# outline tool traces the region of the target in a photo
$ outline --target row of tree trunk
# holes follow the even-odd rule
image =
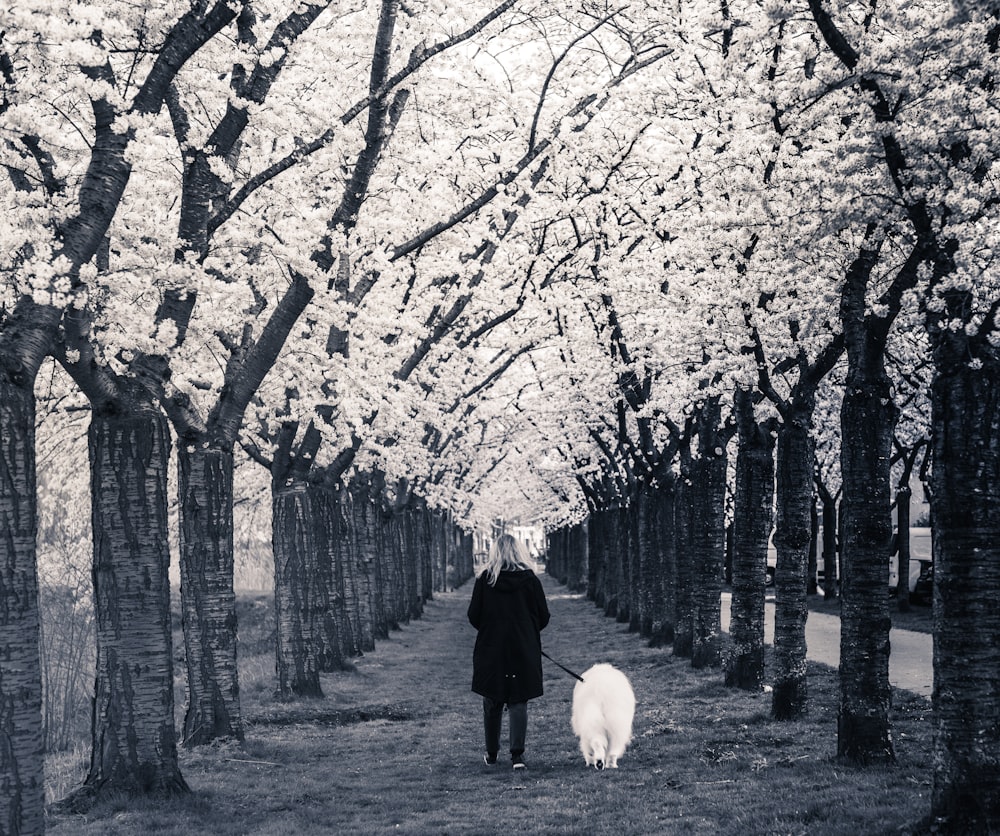
[[[63,802],[69,809],[84,809],[106,793],[169,794],[187,790],[178,765],[173,703],[174,679],[170,608],[168,534],[168,469],[170,437],[165,417],[152,409],[141,416],[95,415],[89,431],[94,552],[94,595],[97,618],[97,661],[90,769],[82,787]],[[373,649],[375,640],[419,614],[431,593],[458,585],[472,574],[472,536],[461,531],[448,514],[431,509],[412,494],[394,505],[385,500],[384,480],[365,477],[346,487],[329,487],[320,480],[294,479],[272,482],[273,534],[277,622],[276,673],[279,696],[321,696],[318,673],[345,668],[347,659]],[[243,736],[236,654],[237,628],[232,566],[233,462],[231,452],[194,447],[178,444],[178,493],[180,514],[181,604],[188,683],[188,703],[181,741],[190,744]]]
[[[461,530],[447,513],[431,509],[414,499],[396,508],[385,501],[376,479],[364,484],[336,487],[302,481],[275,487],[272,494],[277,635],[276,650],[277,692],[282,697],[322,696],[319,673],[345,669],[349,659],[374,649],[377,640],[388,638],[390,631],[421,615],[424,603],[436,592],[451,589],[466,581],[473,573],[473,535]]]
[[[737,393],[734,412],[739,436],[733,496],[732,642],[724,660],[719,655],[718,628],[724,545],[724,444],[697,442],[698,455],[685,455],[694,439],[685,428],[675,471],[658,466],[647,483],[628,483],[625,491],[588,492],[591,510],[587,519],[548,533],[548,572],[574,590],[584,591],[603,611],[659,645],[672,640],[674,655],[690,657],[694,666],[724,664],[727,684],[756,690],[763,686],[764,594],[768,534],[774,525],[777,553],[772,714],[777,719],[793,718],[807,710],[805,647],[808,560],[812,529],[813,446],[810,434],[810,392],[804,393],[802,415],[789,408],[778,422],[756,418],[748,395]],[[931,493],[935,566],[935,788],[930,818],[978,825],[999,820],[994,739],[999,724],[983,722],[997,712],[997,571],[995,530],[997,393],[995,378],[969,376],[964,370],[936,379],[936,390],[951,386],[946,398],[936,391]],[[853,437],[843,453],[844,519],[837,523],[832,502],[824,502],[824,536],[829,542],[839,528],[846,554],[842,565],[841,702],[838,714],[838,756],[854,764],[895,760],[890,731],[888,567],[890,533],[887,428],[892,426],[890,403],[876,366],[872,384],[859,378],[844,400],[844,435]],[[827,557],[826,586],[835,588],[833,561]],[[901,560],[901,595],[906,596],[907,569]]]
[[[691,500],[692,491],[704,491],[706,498],[718,491],[717,474],[725,471],[723,456],[721,468],[711,460],[690,481],[667,475],[666,480],[633,493],[629,501],[593,512],[583,521],[548,532],[546,571],[573,591],[584,592],[607,614],[647,639],[652,646],[671,645],[676,655],[691,659],[694,667],[708,667],[721,664],[721,586],[725,551],[724,520],[704,520],[692,511],[709,505]],[[758,577],[763,602],[764,564]],[[722,496],[716,496],[718,508],[725,508]]]

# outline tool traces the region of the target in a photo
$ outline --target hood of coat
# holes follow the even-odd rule
[[[493,587],[495,590],[504,593],[512,593],[524,587],[535,576],[531,570],[525,569],[515,571],[503,570],[499,572],[496,583]]]

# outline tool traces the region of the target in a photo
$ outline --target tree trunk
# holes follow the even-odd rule
[[[693,606],[692,597],[694,591],[692,545],[690,536],[692,492],[689,481],[692,477],[692,469],[689,462],[682,470],[675,495],[676,509],[674,531],[674,552],[676,561],[676,618],[673,645],[673,655],[684,658],[691,658],[693,643]]]
[[[379,523],[381,530],[381,540],[387,569],[385,594],[390,630],[397,630],[408,620],[406,580],[404,572],[401,536],[400,516],[390,508],[383,508],[379,516]]]
[[[838,717],[838,757],[859,764],[895,761],[889,725],[891,693],[889,682],[889,617],[887,587],[887,564],[891,534],[890,493],[890,449],[894,419],[889,380],[883,373],[880,354],[868,357],[867,368],[852,368],[849,372],[842,405],[841,464],[843,479],[844,540],[842,546],[844,573],[841,586],[841,634],[840,697]],[[854,347],[848,342],[848,353],[851,357]]]
[[[956,335],[946,333],[935,348],[936,373],[932,389],[932,429],[933,459],[931,499],[935,541],[934,610],[934,772],[931,815],[948,832],[999,832],[1000,828],[1000,667],[997,654],[1000,647],[1000,493],[1000,370],[993,348],[984,341],[973,347],[972,356],[982,358],[983,369],[970,369],[969,354]]]
[[[349,656],[361,656],[364,650],[364,621],[362,607],[362,587],[359,579],[357,533],[356,519],[353,507],[354,500],[350,490],[346,488],[337,491],[338,522],[334,563],[338,576],[338,585],[342,592],[343,611],[346,627],[345,637],[350,639]],[[373,639],[370,646],[374,646]]]
[[[872,316],[866,314],[868,281],[878,250],[865,247],[847,272],[842,293],[841,312],[848,363],[841,413],[841,450],[843,537],[841,546],[844,573],[841,585],[840,696],[838,714],[838,758],[858,765],[895,761],[889,724],[891,693],[889,681],[889,617],[887,583],[891,536],[890,473],[891,444],[896,415],[884,360],[888,326],[895,314]]]
[[[83,786],[74,796],[74,802],[83,802],[103,794],[172,794],[188,791],[178,766],[175,734],[167,511],[168,428],[164,417],[152,409],[127,416],[94,414],[89,432],[91,471],[94,597],[97,614],[97,673],[93,714],[91,767]]]
[[[568,549],[566,544],[569,538],[570,526],[565,527],[546,533],[546,549],[545,572],[562,584],[568,585],[568,564],[567,557]]]
[[[909,532],[910,524],[910,509],[911,489],[906,486],[897,490],[896,500],[897,522],[896,526],[897,580],[897,607],[900,612],[910,612],[911,606],[909,583],[911,554]]]
[[[774,478],[774,419],[756,420],[752,395],[743,389],[736,392],[736,417],[739,434],[739,443],[736,463],[734,517],[734,549],[730,632],[733,644],[726,663],[725,684],[752,691],[762,691],[764,676],[764,624],[767,550],[773,522]]]
[[[587,591],[587,578],[589,571],[588,519],[549,533],[547,540],[546,568],[552,566],[561,573],[562,581],[570,592],[579,593]]]
[[[647,639],[651,638],[653,631],[653,615],[658,575],[656,571],[656,542],[657,538],[656,517],[656,499],[654,490],[648,486],[638,492],[638,516],[637,609],[640,636]]]
[[[609,584],[609,592],[604,613],[617,621],[622,621],[621,614],[627,607],[627,587],[624,583],[625,574],[624,563],[626,556],[628,534],[627,530],[624,510],[619,504],[606,512],[609,525],[606,532],[608,536],[605,542],[607,573],[606,578]]]
[[[807,595],[814,595],[818,593],[817,579],[818,563],[818,545],[816,536],[818,529],[817,497],[813,493],[810,510],[810,540],[807,561]]]
[[[377,639],[389,638],[382,606],[374,515],[376,509],[367,484],[351,487],[353,518],[356,549],[355,555],[358,569],[359,612],[361,620],[361,650],[368,653],[374,650]],[[439,548],[444,546],[439,535]]]
[[[440,529],[440,516],[437,510],[427,509],[427,513],[429,529],[429,542],[431,574],[431,591],[436,592],[443,591],[445,587]]]
[[[185,714],[182,738],[185,745],[196,745],[227,738],[243,739],[237,664],[237,627],[233,573],[233,450],[218,450],[181,444],[178,450],[179,535],[182,614],[188,686],[188,706]]]
[[[591,572],[590,587],[593,591],[591,598],[599,608],[606,610],[608,595],[608,586],[606,581],[608,570],[607,551],[606,547],[608,518],[607,511],[599,510],[591,514],[589,531],[590,535]]]
[[[725,558],[723,579],[726,585],[732,585],[733,564],[734,550],[734,532],[732,524],[727,524],[725,532]]]
[[[608,590],[606,581],[607,571],[607,554],[606,547],[608,518],[605,510],[597,510],[592,513],[590,519],[591,523],[589,529],[590,539],[591,571],[590,586],[594,594],[590,596],[597,606],[603,610],[606,605]]]
[[[601,556],[597,534],[600,524],[599,519],[594,511],[589,511],[584,531],[587,541],[587,553],[588,557],[585,592],[588,599],[596,602],[598,593],[598,578]]]
[[[570,591],[578,593],[586,593],[590,571],[589,530],[589,517],[573,526],[568,544],[570,567],[568,583]]]
[[[572,544],[576,535],[576,527],[571,525],[566,525],[559,529],[547,532],[545,550],[545,564],[547,573],[556,577],[572,592],[570,577],[575,568]]]
[[[419,618],[422,614],[423,604],[421,564],[419,558],[418,546],[419,512],[408,506],[403,513],[404,568],[407,576],[408,608],[410,618]]]
[[[314,500],[303,481],[295,480],[283,485],[272,485],[272,534],[274,561],[277,696],[284,699],[295,697],[322,697],[319,675],[319,661],[316,656],[317,645],[312,636],[313,587],[311,573],[313,557],[316,553]]]
[[[815,444],[810,431],[815,398],[814,393],[799,390],[778,429],[777,448],[777,504],[775,543],[777,558],[775,577],[774,688],[772,696],[772,715],[777,719],[794,719],[807,711],[807,691],[805,625],[808,612],[806,596],[806,569],[810,537],[810,515]]]
[[[0,659],[0,786],[0,832],[38,835],[44,832],[44,790],[42,728],[42,691],[39,652],[39,616],[36,559],[36,538],[38,523],[36,487],[34,376],[29,379],[5,369],[0,374],[0,542],[0,577],[0,645],[5,649]]]
[[[638,608],[636,604],[639,549],[638,506],[634,493],[628,503],[620,509],[622,532],[622,538],[618,547],[621,555],[619,610],[616,616],[618,622],[629,624],[629,632],[638,631]]]
[[[653,588],[652,607],[652,625],[650,637],[650,647],[670,646],[674,640],[676,616],[676,561],[675,538],[675,482],[673,472],[666,468],[665,472],[658,481],[654,496],[655,510],[653,517],[655,536],[654,573],[649,582]]]
[[[694,522],[692,526],[692,547],[694,590],[692,666],[696,668],[714,667],[721,664],[721,599],[725,550],[725,498],[727,479],[727,464],[726,441],[719,432],[721,413],[718,396],[708,399],[701,409],[698,423],[699,455],[696,463],[692,499]]]
[[[822,544],[821,546],[824,566],[824,579],[823,584],[824,600],[829,601],[835,599],[839,593],[839,576],[840,565],[837,545],[838,537],[838,516],[836,500],[830,494],[821,492]]]
[[[432,547],[431,517],[430,512],[425,503],[421,502],[418,506],[415,533],[416,552],[415,559],[419,561],[420,573],[421,604],[432,599],[434,589],[433,582]]]
[[[343,584],[339,564],[340,559],[339,544],[341,522],[336,492],[321,484],[307,486],[313,517],[314,555],[308,581],[311,593],[311,626],[309,632],[312,638],[317,667],[320,672],[332,672],[346,669],[350,645],[345,631],[349,630],[343,604]]]

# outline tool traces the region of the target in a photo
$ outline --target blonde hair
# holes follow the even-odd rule
[[[501,570],[510,570],[514,571],[527,569],[535,571],[536,566],[523,545],[510,534],[502,534],[491,546],[487,559],[482,566],[482,570],[491,586],[495,584]]]

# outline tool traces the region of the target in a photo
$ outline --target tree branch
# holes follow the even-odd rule
[[[504,0],[504,2],[463,32],[442,41],[427,50],[412,53],[407,66],[385,81],[374,91],[347,110],[338,120],[341,127],[347,125],[374,103],[381,100],[424,65],[431,58],[447,49],[472,37],[513,6],[518,0]],[[216,212],[209,224],[210,235],[236,213],[250,194],[303,159],[329,145],[337,135],[337,129],[331,128],[309,143],[303,143],[293,152],[252,177]]]

